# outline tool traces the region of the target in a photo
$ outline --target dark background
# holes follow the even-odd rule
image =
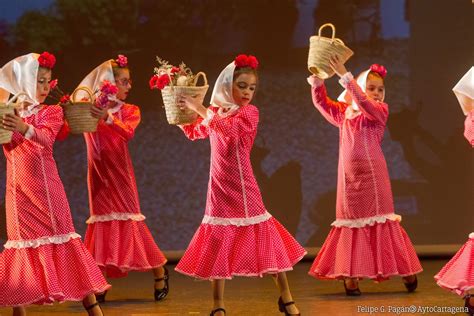
[[[121,53],[128,56],[134,82],[129,102],[139,105],[142,111],[142,122],[129,146],[135,168],[142,210],[161,249],[180,250],[186,247],[203,216],[209,169],[209,141],[189,142],[178,128],[167,124],[159,92],[148,90],[148,80],[152,74],[156,54],[176,65],[183,61],[195,72],[205,71],[211,85],[205,102],[210,98],[213,83],[220,71],[239,53],[255,54],[260,60],[260,84],[254,104],[260,108],[259,132],[252,155],[254,169],[268,209],[308,248],[322,245],[334,219],[338,150],[338,130],[323,120],[312,105],[309,87],[306,82],[308,39],[322,23],[331,22],[336,25],[336,35],[356,52],[346,65],[355,75],[375,62],[388,68],[386,101],[391,111],[383,145],[392,182],[396,211],[403,216],[402,224],[416,245],[462,244],[473,229],[473,151],[462,135],[464,117],[451,89],[473,63],[473,6],[469,0],[299,0],[201,0],[110,0],[38,0],[30,11],[8,0],[0,4],[0,66],[23,53],[48,51],[54,53],[58,60],[53,76],[59,78],[61,87],[69,92],[98,64]],[[74,136],[55,144],[55,157],[70,203],[77,231],[84,235],[85,221],[89,215],[86,178],[86,149],[82,136]],[[336,98],[342,89],[333,77],[326,81],[330,97]],[[3,201],[5,178],[5,158],[0,158],[0,193]],[[6,239],[3,213],[0,217],[0,239]]]

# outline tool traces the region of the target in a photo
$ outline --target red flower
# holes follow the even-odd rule
[[[176,67],[173,66],[171,70],[171,74],[172,74],[176,73],[180,71],[180,68]]]
[[[157,81],[156,83],[156,87],[161,90],[170,83],[170,79],[168,75],[169,74],[164,74],[160,76],[159,76]]]
[[[39,66],[42,67],[46,68],[51,69],[53,68],[56,62],[56,59],[54,55],[49,53],[50,52],[44,52],[38,57]]]
[[[63,95],[60,99],[60,103],[63,104],[70,102],[70,95],[68,94]]]
[[[157,89],[157,85],[158,77],[157,75],[154,75],[150,78],[149,83],[150,89]]]
[[[119,54],[117,59],[115,60],[120,67],[126,67],[128,64],[128,58],[126,56]]]
[[[58,83],[58,79],[53,79],[55,80],[50,81],[50,88],[51,90],[55,88],[56,87]]]
[[[256,70],[259,64],[257,59],[255,56],[251,55],[248,56],[244,54],[240,54],[235,58],[234,62],[236,66],[241,68],[244,67],[248,67]]]
[[[112,84],[107,80],[104,80],[102,85],[100,89],[101,93],[108,95],[118,94],[118,89],[116,85]]]
[[[386,76],[387,72],[386,68],[382,65],[376,64],[372,64],[370,67],[370,71],[374,72],[378,74],[383,78]]]

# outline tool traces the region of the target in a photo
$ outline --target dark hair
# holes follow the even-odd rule
[[[379,78],[383,81],[384,81],[384,78],[378,73],[374,71],[370,71],[368,75],[368,76],[371,75],[372,75]]]
[[[234,80],[239,76],[242,74],[254,74],[257,79],[257,84],[258,82],[258,78],[259,78],[257,70],[253,68],[249,67],[236,67],[234,71],[233,80]]]

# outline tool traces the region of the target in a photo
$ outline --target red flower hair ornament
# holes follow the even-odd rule
[[[259,63],[256,57],[252,55],[239,54],[235,59],[234,62],[236,66],[241,68],[244,67],[248,67],[253,69],[257,69],[259,64]]]
[[[52,69],[54,66],[56,62],[56,59],[54,55],[50,53],[45,51],[38,57],[39,66],[45,68]]]
[[[374,72],[378,74],[383,78],[386,76],[387,72],[386,68],[382,65],[376,64],[372,64],[370,67],[370,71]]]
[[[116,63],[120,66],[118,67],[124,68],[122,67],[127,67],[128,63],[128,59],[125,55],[119,54],[116,60],[115,59]]]

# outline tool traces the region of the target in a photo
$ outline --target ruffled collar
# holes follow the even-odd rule
[[[41,107],[41,104],[31,104],[33,105],[29,105],[26,109],[19,109],[18,112],[20,117],[25,118],[26,118],[32,115],[36,115],[39,111]]]

